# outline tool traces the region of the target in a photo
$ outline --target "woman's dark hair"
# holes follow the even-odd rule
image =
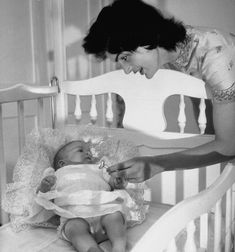
[[[111,4],[103,8],[95,21],[91,26],[83,41],[83,47],[86,53],[95,55],[95,57],[102,60],[106,58],[106,52],[113,54],[117,54],[126,51],[135,51],[140,46],[148,46],[147,49],[153,49],[159,47],[161,47],[169,51],[174,51],[178,43],[183,42],[186,38],[186,30],[182,22],[177,21],[173,18],[164,18],[161,12],[152,6],[145,3],[140,0],[116,0]]]

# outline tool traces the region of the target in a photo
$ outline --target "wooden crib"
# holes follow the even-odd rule
[[[6,182],[6,162],[4,150],[4,131],[2,115],[4,103],[13,102],[17,104],[18,119],[19,151],[23,148],[26,131],[24,124],[24,100],[36,100],[37,106],[37,115],[34,127],[48,127],[48,111],[52,110],[49,126],[61,129],[76,127],[89,121],[97,125],[106,126],[109,135],[124,137],[137,145],[141,154],[146,155],[161,154],[179,151],[211,141],[214,135],[203,135],[206,126],[205,109],[205,99],[211,98],[202,81],[171,70],[160,70],[153,79],[148,80],[138,74],[125,75],[122,71],[117,70],[88,80],[72,81],[61,81],[54,79],[51,87],[45,86],[36,87],[20,84],[8,89],[0,90],[0,149],[1,195],[4,194]],[[151,190],[151,200],[149,213],[144,223],[128,230],[128,251],[136,252],[149,251],[184,251],[188,252],[201,251],[234,251],[234,234],[235,200],[233,186],[235,179],[235,169],[232,163],[215,165],[187,171],[168,172],[156,176],[147,182]],[[1,211],[1,221],[4,225],[0,229],[0,241],[1,251],[73,251],[70,245],[57,238],[55,230],[41,228],[15,233],[11,230],[6,212]],[[199,119],[198,117],[200,134],[194,134],[184,133],[186,119],[184,111],[184,96],[196,97],[201,98]],[[180,99],[178,120],[179,132],[166,132],[166,120],[164,114],[164,106],[166,99],[173,95],[179,95]],[[115,110],[113,105],[115,94],[119,94],[125,101],[125,113],[123,124],[125,129],[115,128]],[[84,98],[90,102],[90,109],[84,116],[81,109]],[[106,241],[102,245],[105,251],[109,251],[109,245]],[[43,117],[47,113],[47,120]],[[44,98],[50,101],[44,102]],[[74,108],[72,113],[70,107]]]

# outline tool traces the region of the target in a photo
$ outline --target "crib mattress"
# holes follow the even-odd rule
[[[11,229],[10,225],[6,224],[0,228],[0,251],[3,252],[52,252],[50,251],[62,252],[75,251],[69,243],[59,238],[58,237],[55,229],[36,228],[28,230],[23,231],[19,233],[14,233]],[[155,221],[161,217],[165,212],[171,208],[171,205],[152,203],[150,206],[149,212],[146,219],[143,223],[132,228],[128,229],[128,238],[127,251],[130,251],[133,246]],[[101,247],[107,252],[111,251],[110,250],[110,245],[108,241],[101,243]]]

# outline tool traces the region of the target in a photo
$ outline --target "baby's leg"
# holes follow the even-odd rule
[[[90,233],[90,229],[89,225],[86,220],[80,218],[76,218],[74,219],[68,220],[64,227],[64,233],[65,235],[72,244],[77,251],[82,252],[102,252],[92,235]]]
[[[110,214],[101,217],[101,223],[106,231],[107,235],[111,242],[112,246],[112,252],[125,252],[126,250],[126,227],[124,218],[121,212],[117,212]]]

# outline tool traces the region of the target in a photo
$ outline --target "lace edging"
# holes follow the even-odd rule
[[[235,100],[235,82],[234,82],[231,87],[227,88],[228,89],[219,90],[215,89],[212,91],[213,101],[217,103],[225,103],[234,102]]]

